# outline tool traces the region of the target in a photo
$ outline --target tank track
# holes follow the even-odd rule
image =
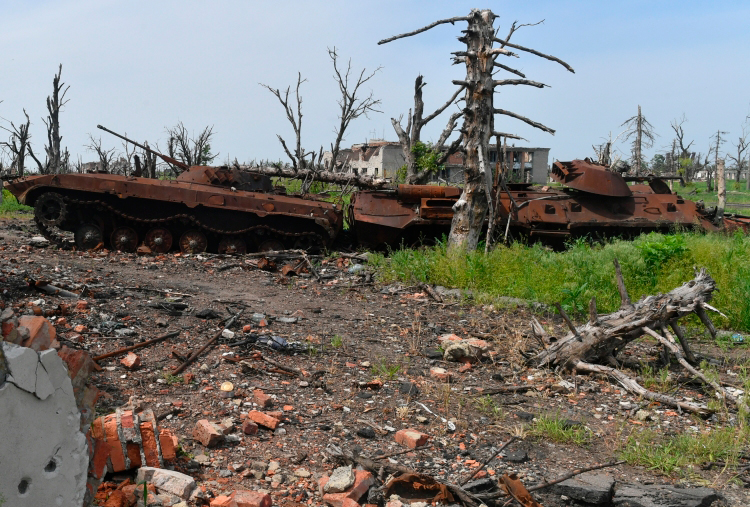
[[[283,237],[309,237],[315,240],[322,246],[326,244],[324,237],[320,234],[315,232],[303,232],[295,233],[281,230],[265,225],[256,225],[238,230],[224,230],[211,227],[202,223],[195,217],[188,214],[177,214],[167,218],[151,219],[145,219],[129,215],[100,200],[81,200],[66,196],[62,196],[66,203],[84,207],[97,207],[108,210],[119,217],[136,223],[156,225],[160,224],[165,225],[176,220],[186,220],[202,230],[222,235],[239,235],[258,230],[264,230]],[[45,225],[35,217],[35,222],[42,235],[49,241],[62,249],[72,249],[75,244]]]

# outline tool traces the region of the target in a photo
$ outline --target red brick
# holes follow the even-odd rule
[[[17,319],[13,318],[10,319],[2,323],[2,333],[3,337],[8,337],[9,334],[16,328],[18,324]]]
[[[160,463],[157,444],[152,422],[142,422],[140,426],[142,441],[142,446],[146,460],[146,465],[153,467],[160,468]]]
[[[258,431],[258,425],[252,421],[247,419],[243,422],[242,426],[242,430],[244,434],[249,435],[253,435],[257,433]]]
[[[68,373],[72,381],[74,388],[83,388],[87,378],[92,371],[96,368],[96,364],[84,350],[71,349],[67,347],[63,347],[58,351],[58,355],[66,364],[68,369]]]
[[[374,476],[370,472],[363,470],[354,470],[355,476],[355,482],[347,491],[340,493],[328,493],[323,495],[323,501],[333,507],[355,507],[360,499],[375,482]],[[319,482],[321,491],[328,479],[326,476]]]
[[[275,430],[280,422],[279,419],[276,418],[255,410],[248,412],[248,418],[253,421],[259,425],[267,428],[273,430]]]
[[[66,326],[67,324],[67,319],[64,317],[59,317],[55,322],[56,325],[62,326]]]
[[[248,333],[252,331],[252,325],[251,325],[247,324],[249,325],[244,325],[242,329],[243,333]]]
[[[210,507],[230,507],[231,498],[225,495],[220,495],[210,501]]]
[[[114,472],[124,471],[126,469],[125,464],[125,460],[117,430],[117,422],[115,416],[112,414],[105,417],[104,424],[104,430],[106,435],[106,439],[110,449],[110,455],[111,471]]]
[[[212,447],[219,444],[223,439],[222,433],[211,423],[207,420],[203,419],[198,421],[194,427],[192,435],[194,439],[200,442],[205,446]]]
[[[446,382],[451,380],[452,373],[448,371],[443,368],[437,367],[432,367],[430,370],[430,376],[438,380]]]
[[[138,468],[142,466],[140,452],[141,448],[140,445],[132,442],[128,442],[130,443],[126,443],[126,448],[127,456],[130,461],[131,468]]]
[[[30,333],[29,338],[22,343],[23,346],[31,348],[38,351],[48,350],[56,337],[56,330],[46,318],[38,316],[23,316],[18,319],[19,327],[22,326],[28,328]]]
[[[114,490],[109,496],[106,501],[103,505],[103,507],[129,507],[130,503],[128,501],[126,494],[119,490]]]
[[[412,428],[407,429],[402,429],[395,434],[395,438],[396,442],[404,446],[412,449],[424,445],[430,436]]]
[[[120,361],[122,365],[131,370],[137,368],[141,365],[141,360],[139,356],[132,352],[130,352]]]
[[[161,448],[162,456],[165,461],[172,461],[176,459],[176,448],[175,441],[176,439],[172,432],[166,429],[161,429],[159,435],[159,441]]]
[[[85,331],[86,330],[86,326],[82,324],[81,324],[74,326],[74,328],[73,328],[76,333],[81,333]]]
[[[242,490],[235,491],[230,495],[230,499],[229,507],[271,507],[272,501],[270,495],[254,491]]]
[[[258,405],[263,408],[267,408],[273,405],[273,400],[271,396],[266,394],[261,389],[257,389],[253,391],[254,402]]]
[[[76,305],[76,311],[86,311],[88,308],[88,302],[84,300],[79,300]]]

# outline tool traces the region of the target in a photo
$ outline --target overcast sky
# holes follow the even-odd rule
[[[354,121],[347,133],[345,146],[374,138],[397,140],[389,119],[407,112],[412,105],[414,79],[419,72],[425,76],[425,109],[430,112],[454,93],[450,80],[463,78],[465,68],[451,65],[450,52],[462,49],[456,38],[465,24],[442,25],[419,35],[378,46],[376,41],[449,17],[466,15],[472,7],[490,8],[500,17],[495,23],[504,37],[512,21],[545,23],[516,32],[512,41],[564,59],[577,71],[573,75],[555,63],[526,54],[504,61],[551,88],[505,87],[495,98],[495,105],[529,117],[558,130],[553,136],[506,117],[496,117],[496,129],[527,137],[529,145],[550,147],[552,159],[568,160],[592,155],[591,145],[622,132],[621,123],[636,113],[639,104],[659,136],[648,157],[672,144],[670,121],[685,114],[687,137],[698,151],[707,151],[710,135],[718,129],[730,132],[724,150],[731,150],[750,111],[750,1],[492,1],[482,4],[459,1],[240,1],[0,0],[0,117],[20,123],[24,107],[32,117],[32,140],[40,153],[45,140],[45,104],[58,64],[63,63],[62,80],[71,86],[61,118],[63,144],[86,161],[96,157],[84,148],[89,133],[102,137],[105,146],[122,148],[116,139],[96,129],[98,123],[141,140],[165,142],[165,127],[180,121],[196,132],[208,125],[214,125],[213,149],[224,160],[283,159],[277,133],[292,141],[294,135],[277,100],[257,83],[283,88],[295,82],[298,70],[308,81],[303,86],[303,146],[310,150],[331,144],[337,119],[337,89],[326,49],[335,46],[342,57],[351,58],[354,69],[383,67],[367,86],[381,102],[382,113]],[[435,140],[447,119],[447,112],[424,131],[424,138]]]

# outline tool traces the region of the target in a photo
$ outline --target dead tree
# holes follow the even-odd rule
[[[192,137],[181,121],[178,124],[171,128],[166,128],[168,139],[167,150],[170,157],[180,161],[190,167],[206,165],[210,164],[219,154],[211,154],[211,141],[213,134],[213,126],[207,126],[203,130],[197,137]],[[181,169],[171,165],[172,171],[180,171]]]
[[[382,40],[377,44],[382,44],[418,34],[445,23],[467,22],[467,28],[458,40],[466,45],[466,49],[455,53],[454,63],[464,63],[466,67],[466,79],[452,82],[465,90],[462,131],[463,136],[462,149],[465,155],[464,172],[465,184],[460,198],[454,206],[454,214],[449,240],[449,246],[475,250],[478,243],[488,209],[492,209],[491,197],[493,180],[489,163],[489,144],[491,137],[505,135],[494,130],[494,115],[499,114],[518,119],[536,128],[553,133],[552,129],[513,112],[494,107],[494,95],[499,86],[522,85],[543,88],[544,84],[527,79],[521,72],[496,61],[498,57],[518,56],[511,49],[529,53],[559,63],[572,72],[570,65],[557,58],[508,41],[520,26],[514,22],[506,39],[497,38],[493,22],[498,17],[490,10],[472,9],[469,15],[440,20],[417,30]],[[522,79],[492,79],[495,67],[520,77]]]
[[[709,379],[693,365],[698,363],[690,348],[688,340],[677,320],[694,312],[715,338],[716,330],[705,310],[719,311],[708,304],[717,285],[704,268],[696,272],[695,278],[666,294],[659,294],[645,297],[634,303],[630,300],[618,261],[614,260],[615,270],[621,301],[621,308],[614,313],[603,315],[597,313],[595,299],[589,304],[589,321],[581,326],[576,326],[558,305],[559,310],[570,330],[567,335],[557,340],[550,338],[536,319],[532,320],[532,334],[544,349],[529,358],[529,363],[539,367],[561,368],[570,371],[600,373],[613,377],[626,389],[645,398],[695,413],[706,414],[711,412],[706,406],[646,390],[634,380],[618,369],[620,364],[615,356],[634,340],[647,334],[655,338],[673,354],[684,368],[707,384],[723,398],[736,405],[742,403],[719,384]]]
[[[638,105],[638,113],[621,124],[628,129],[624,138],[625,141],[632,139],[631,158],[632,163],[635,168],[635,175],[640,176],[642,172],[643,152],[643,148],[648,149],[652,147],[655,140],[654,128],[642,114],[640,105]]]
[[[334,78],[338,85],[341,96],[338,102],[339,110],[339,125],[334,130],[336,137],[331,147],[331,157],[329,165],[326,169],[330,171],[335,171],[340,147],[346,131],[351,121],[362,116],[368,117],[369,112],[383,112],[376,109],[382,101],[375,99],[371,91],[367,97],[362,98],[358,95],[362,86],[372,79],[381,67],[376,68],[372,73],[366,75],[366,69],[362,68],[355,82],[352,74],[351,59],[349,59],[345,70],[338,67],[338,57],[335,46],[332,50],[328,49],[329,57],[331,58],[334,70]]]
[[[284,108],[288,120],[291,124],[293,128],[295,136],[295,148],[293,154],[289,149],[285,141],[281,136],[276,134],[285,152],[290,159],[293,169],[297,170],[306,168],[315,165],[316,151],[307,152],[303,149],[301,140],[302,124],[302,116],[301,107],[302,99],[300,95],[300,86],[308,80],[301,78],[301,73],[298,73],[298,78],[295,90],[295,95],[296,105],[290,102],[290,86],[283,93],[280,89],[276,89],[262,83],[259,84],[269,90],[278,100]],[[307,157],[311,157],[309,161]]]
[[[716,134],[711,137],[713,144],[712,148],[715,158],[713,167],[706,165],[707,179],[707,191],[712,191],[713,189],[712,177],[713,171],[718,168],[719,152],[723,143],[727,140],[721,136],[728,134],[727,133],[729,132],[717,130]]]
[[[736,145],[734,145],[737,151],[737,156],[727,153],[727,156],[735,163],[735,180],[739,186],[742,173],[745,166],[744,152],[748,149],[748,136],[750,135],[747,131],[747,127],[743,126],[741,134]],[[747,183],[750,185],[750,176],[749,174]],[[750,189],[749,185],[747,189]]]
[[[406,184],[413,184],[424,183],[429,176],[429,172],[424,170],[420,171],[418,167],[414,147],[421,142],[421,131],[424,126],[443,112],[451,105],[456,103],[457,98],[464,88],[460,86],[451,98],[430,115],[423,117],[424,109],[424,103],[422,97],[422,88],[426,85],[421,74],[415,79],[414,110],[409,109],[406,130],[402,128],[401,119],[390,118],[399,139],[406,164]],[[463,133],[444,150],[445,144],[456,128],[458,119],[463,115],[462,111],[452,113],[445,128],[441,134],[438,141],[432,148],[436,152],[441,154],[436,165],[442,165],[454,153],[458,150],[463,139]]]
[[[31,136],[29,135],[30,119],[24,108],[23,112],[26,118],[26,122],[17,126],[9,120],[10,128],[4,127],[0,127],[10,133],[9,142],[0,142],[0,146],[5,147],[10,153],[11,159],[10,170],[20,177],[24,175],[26,153],[30,146],[29,140]]]
[[[726,206],[726,190],[725,167],[725,163],[724,159],[718,159],[716,164],[717,178],[717,192],[718,202],[715,219],[715,224],[721,224],[723,220],[724,210]]]
[[[115,148],[110,149],[108,150],[102,147],[101,138],[96,139],[89,133],[89,144],[85,145],[87,149],[96,153],[99,159],[99,171],[101,172],[110,173],[112,169],[113,161],[115,157]]]
[[[41,174],[51,174],[60,172],[61,169],[68,170],[69,160],[69,154],[61,149],[61,143],[62,137],[60,133],[59,113],[68,100],[65,100],[65,96],[70,87],[60,82],[62,64],[60,64],[58,72],[53,79],[53,91],[52,95],[47,97],[47,104],[48,114],[47,118],[43,120],[47,128],[47,143],[45,146],[45,162],[43,163],[36,156],[29,145],[28,149],[30,154],[36,163]]]

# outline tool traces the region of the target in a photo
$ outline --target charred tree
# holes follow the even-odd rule
[[[718,130],[711,138],[713,145],[709,151],[709,155],[713,150],[714,158],[714,163],[713,168],[707,165],[705,166],[707,174],[707,191],[713,191],[713,172],[718,169],[719,154],[722,144],[726,141],[723,136],[727,134],[727,132]]]
[[[219,154],[211,154],[211,140],[213,136],[213,126],[206,126],[198,136],[191,136],[181,121],[172,128],[167,128],[168,140],[167,149],[170,157],[180,161],[190,167],[194,166],[209,165]],[[173,170],[182,170],[172,165]]]
[[[28,149],[30,154],[35,161],[41,174],[50,174],[68,170],[69,160],[69,156],[67,149],[63,151],[61,148],[61,141],[59,117],[60,111],[68,101],[65,96],[70,87],[60,82],[62,66],[60,63],[58,72],[53,79],[53,91],[52,95],[47,97],[47,104],[48,114],[47,118],[43,120],[47,128],[47,145],[45,145],[45,152],[46,156],[44,164],[36,156],[29,145]]]
[[[726,206],[726,192],[725,169],[725,163],[724,159],[718,159],[716,164],[717,178],[717,190],[718,204],[714,223],[721,224],[723,220],[724,210]]]
[[[523,25],[513,24],[507,37],[501,40],[495,36],[494,20],[498,17],[490,10],[473,9],[469,15],[440,20],[414,31],[381,40],[378,45],[418,34],[445,23],[467,22],[467,27],[459,39],[467,48],[455,53],[454,63],[464,63],[466,67],[466,78],[453,83],[465,90],[464,97],[462,150],[465,156],[464,169],[464,185],[462,195],[455,205],[449,241],[449,246],[467,249],[475,249],[479,241],[485,218],[490,207],[490,197],[493,178],[489,164],[489,142],[491,137],[506,135],[494,131],[494,114],[500,114],[519,119],[536,128],[552,133],[548,127],[510,111],[494,108],[494,95],[498,86],[521,85],[543,88],[544,84],[526,79],[520,71],[496,62],[498,57],[518,56],[509,49],[527,52],[558,63],[573,73],[570,65],[557,58],[508,41],[514,32]],[[521,77],[521,79],[493,79],[494,67]]]
[[[743,126],[741,134],[735,147],[737,151],[735,156],[728,153],[727,156],[735,163],[735,181],[739,185],[745,165],[745,160],[744,153],[748,147],[748,134],[746,126]],[[746,183],[746,184],[750,184],[750,174]],[[750,185],[746,188],[750,189]]]
[[[414,147],[421,142],[421,131],[424,126],[439,115],[452,104],[456,104],[456,100],[464,88],[460,86],[448,101],[427,117],[423,117],[424,109],[424,103],[422,97],[422,88],[426,85],[421,74],[415,79],[414,108],[409,110],[406,131],[401,124],[401,119],[390,118],[400,142],[406,164],[406,184],[420,184],[425,182],[429,176],[429,172],[418,168]],[[445,149],[445,144],[456,128],[458,119],[463,115],[462,111],[452,113],[438,141],[432,148],[436,152],[441,154],[436,165],[442,165],[454,153],[459,149],[463,138],[463,133]]]
[[[27,151],[30,146],[29,140],[31,136],[29,132],[30,123],[30,119],[24,108],[24,114],[26,118],[26,122],[16,126],[13,122],[9,122],[11,128],[0,127],[10,133],[10,139],[6,142],[0,142],[0,146],[7,148],[10,153],[11,158],[10,171],[21,177],[24,175],[25,161]]]
[[[631,162],[635,170],[635,175],[640,176],[643,171],[642,165],[643,163],[643,150],[651,148],[655,140],[654,128],[642,114],[640,105],[638,105],[638,113],[624,122],[621,126],[627,127],[628,129],[624,139],[628,140],[632,139],[631,158]]]
[[[99,171],[101,172],[110,173],[112,169],[113,163],[115,156],[115,147],[108,150],[102,147],[101,138],[95,138],[89,133],[89,143],[86,147],[87,149],[96,153],[99,159]]]
[[[334,69],[334,77],[340,90],[338,125],[334,130],[336,137],[331,146],[331,157],[327,164],[323,164],[323,148],[316,154],[315,150],[307,152],[302,146],[302,117],[300,88],[305,81],[299,73],[295,91],[295,104],[290,99],[290,86],[284,92],[262,83],[259,84],[269,90],[280,102],[295,133],[295,148],[293,152],[289,149],[285,140],[277,134],[278,138],[291,162],[292,172],[284,171],[292,177],[303,180],[302,192],[307,193],[314,180],[322,181],[317,175],[324,172],[335,172],[338,168],[338,158],[345,133],[351,121],[362,116],[367,116],[371,112],[381,112],[376,109],[380,102],[371,93],[366,97],[361,97],[361,88],[380,70],[380,66],[368,75],[363,67],[355,80],[352,70],[351,60],[349,60],[345,69],[340,67],[336,47],[328,50]],[[264,170],[276,171],[276,167],[264,167]],[[327,179],[340,179],[328,176]]]

